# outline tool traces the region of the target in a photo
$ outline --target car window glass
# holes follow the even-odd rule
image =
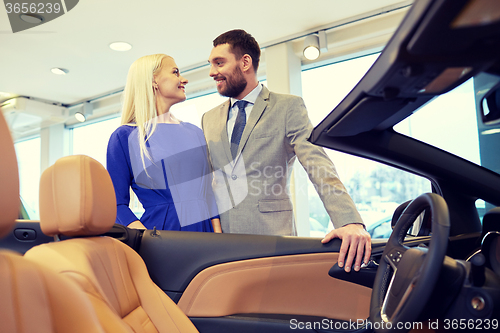
[[[424,193],[432,192],[431,182],[426,178],[380,163],[363,158],[331,150],[325,150],[335,164],[340,178],[354,201],[366,227],[372,238],[388,238],[392,231],[391,222],[394,211],[399,205]],[[308,189],[310,233],[310,237],[321,237],[334,228],[312,183],[309,182]],[[324,227],[319,228],[318,223]]]
[[[394,126],[394,130],[400,133],[411,137],[452,153],[472,162],[480,165],[480,158],[479,141],[477,119],[475,109],[475,104],[473,80],[470,80],[446,94],[439,96],[421,108],[412,115]]]
[[[494,149],[495,145],[486,145],[485,142],[491,141],[493,135],[500,135],[499,133],[483,133],[480,129],[477,118],[474,84],[473,78],[462,84],[462,85],[447,93],[437,97],[404,120],[393,127],[398,132],[439,148],[461,157],[469,161],[487,168],[497,173],[500,166],[490,162],[498,152]],[[480,219],[490,209],[495,206],[478,199],[476,205]]]
[[[496,206],[489,202],[487,202],[481,199],[477,199],[475,202],[476,210],[477,208],[478,213],[481,223],[482,223],[484,215],[490,210],[496,207]]]
[[[370,160],[330,150],[326,150],[335,165],[341,180],[352,197],[363,220],[373,238],[387,238],[392,231],[391,221],[394,210],[400,204],[421,194],[432,190],[430,181],[422,177]],[[302,71],[302,88],[303,96],[311,121],[315,126],[333,110],[359,81],[378,57],[380,53],[376,53],[320,67]],[[312,183],[308,180],[303,184],[295,187],[295,191],[303,191],[302,187],[307,188],[307,194],[309,217],[309,229],[300,225],[303,221],[297,220],[299,236],[322,237],[328,232],[333,229],[333,225]]]

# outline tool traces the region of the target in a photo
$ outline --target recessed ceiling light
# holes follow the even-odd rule
[[[131,49],[132,47],[132,45],[128,43],[124,42],[114,42],[109,45],[109,46],[112,50],[119,51],[127,51]]]
[[[42,22],[43,21],[43,17],[33,14],[23,14],[21,15],[20,16],[21,20],[31,24],[38,24]]]
[[[68,73],[69,71],[69,70],[62,68],[52,68],[51,71],[53,74],[60,75],[64,75]]]

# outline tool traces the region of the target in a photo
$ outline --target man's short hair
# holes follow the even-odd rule
[[[245,31],[240,29],[228,31],[218,36],[213,42],[213,46],[215,47],[219,45],[226,44],[230,44],[230,50],[235,56],[239,60],[244,54],[248,54],[252,59],[252,64],[256,73],[259,65],[261,51],[259,45],[253,36]]]

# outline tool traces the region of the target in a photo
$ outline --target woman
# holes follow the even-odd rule
[[[121,125],[110,137],[107,152],[107,167],[115,188],[117,203],[117,222],[132,228],[138,228],[193,231],[208,231],[221,232],[220,222],[211,187],[211,176],[204,135],[199,128],[189,123],[179,121],[170,112],[170,106],[186,100],[185,85],[189,82],[180,75],[179,70],[172,57],[162,54],[156,54],[138,58],[130,67],[124,92],[124,99]],[[146,210],[139,221],[129,207],[131,187]]]

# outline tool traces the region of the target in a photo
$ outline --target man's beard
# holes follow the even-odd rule
[[[234,71],[231,76],[225,76],[225,90],[218,89],[219,94],[226,97],[232,97],[234,98],[238,96],[246,89],[247,83],[240,68],[238,66]]]

